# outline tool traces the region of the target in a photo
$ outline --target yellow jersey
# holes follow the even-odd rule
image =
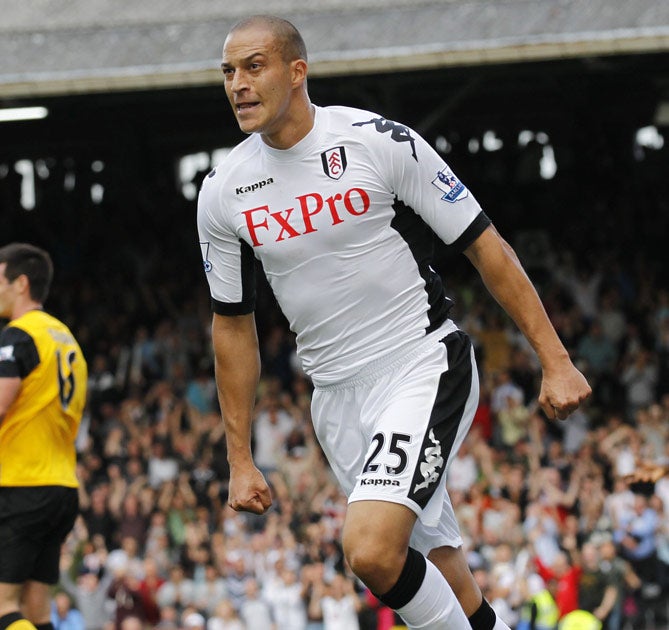
[[[69,329],[57,319],[41,310],[32,310],[12,321],[0,332],[0,377],[18,377],[22,380],[20,391],[0,423],[0,486],[34,486],[53,485],[77,487],[75,441],[86,401],[87,365],[81,349]]]

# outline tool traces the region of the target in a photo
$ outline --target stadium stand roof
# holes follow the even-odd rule
[[[238,3],[230,0],[35,0],[28,2],[0,0],[0,59],[0,98],[6,101],[37,96],[58,96],[100,92],[213,85],[220,82],[219,59],[224,35],[237,18],[256,13],[274,13],[287,17],[301,29],[310,51],[310,74],[315,77],[387,72],[457,66],[669,51],[669,3],[664,0],[368,0],[247,0]]]

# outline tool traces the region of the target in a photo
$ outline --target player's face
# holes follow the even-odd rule
[[[224,75],[226,92],[240,127],[246,133],[260,133],[269,137],[280,133],[290,121],[290,107],[293,90],[293,67],[296,62],[288,63],[282,57],[281,50],[270,31],[261,27],[253,26],[231,33],[226,40],[223,51],[222,70]]]

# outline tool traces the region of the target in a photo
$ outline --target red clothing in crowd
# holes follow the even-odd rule
[[[535,562],[538,574],[543,578],[551,591],[550,582],[555,581],[555,588],[553,594],[558,609],[560,619],[566,614],[578,608],[579,581],[582,572],[580,566],[571,566],[562,576],[557,576],[551,568],[544,565],[539,558],[535,558]]]
[[[367,589],[365,593],[366,601],[369,608],[376,611],[377,621],[377,630],[389,630],[395,626],[395,614],[392,609],[384,605]]]

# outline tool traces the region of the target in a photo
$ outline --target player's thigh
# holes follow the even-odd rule
[[[401,555],[405,554],[416,518],[415,513],[404,505],[386,501],[358,501],[348,505],[343,532],[343,540],[345,548],[352,549],[359,547],[371,550],[395,550]]]
[[[355,486],[357,476],[362,466],[369,444],[369,437],[365,435],[361,429],[360,420],[361,408],[364,403],[365,392],[355,387],[343,387],[341,388],[315,388],[312,400],[312,417],[315,434],[344,494],[348,497]]]

